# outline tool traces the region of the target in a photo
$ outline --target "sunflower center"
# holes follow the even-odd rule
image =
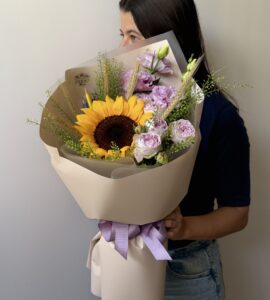
[[[120,148],[131,145],[133,140],[134,131],[134,127],[137,125],[134,121],[129,118],[125,116],[110,116],[101,121],[98,125],[95,130],[94,136],[95,140],[99,147],[105,150],[110,150],[112,147],[112,143],[116,144]]]

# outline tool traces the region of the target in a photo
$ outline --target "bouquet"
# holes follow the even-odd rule
[[[87,217],[100,220],[99,226],[100,231],[91,242],[87,266],[91,267],[92,292],[106,300],[131,298],[152,300],[163,299],[166,260],[171,259],[165,249],[166,245],[165,229],[161,220],[178,205],[187,192],[200,140],[199,125],[204,96],[193,77],[203,58],[190,58],[187,64],[172,31],[111,53],[99,55],[98,58],[79,67],[66,71],[65,77],[49,95],[49,99],[44,107],[40,127],[40,134],[50,154],[53,166]]]

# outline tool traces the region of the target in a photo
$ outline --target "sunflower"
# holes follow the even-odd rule
[[[105,100],[106,101],[98,100],[93,101],[92,106],[81,110],[85,113],[77,115],[77,121],[75,127],[80,133],[82,136],[80,140],[82,144],[90,143],[91,148],[95,154],[101,157],[108,157],[113,156],[114,151],[112,150],[113,146],[118,148],[120,157],[125,157],[133,142],[134,128],[139,125],[144,125],[145,121],[152,117],[152,113],[144,113],[144,101],[138,100],[137,96],[133,96],[127,100],[122,97],[117,97],[115,101],[107,96]]]

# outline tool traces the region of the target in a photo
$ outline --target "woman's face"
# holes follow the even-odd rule
[[[130,12],[125,12],[121,10],[120,13],[120,19],[121,23],[120,34],[122,36],[122,40],[120,46],[121,47],[122,47],[133,44],[137,41],[141,40],[145,40],[143,36],[140,32],[136,25],[132,15]]]

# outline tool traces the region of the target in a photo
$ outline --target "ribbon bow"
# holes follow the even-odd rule
[[[145,244],[152,254],[156,260],[172,260],[169,254],[162,244],[166,238],[166,231],[163,222],[159,222],[142,225],[134,225],[108,221],[100,221],[98,225],[102,235],[107,242],[115,241],[115,249],[127,260],[128,248],[128,244],[129,240],[134,238],[137,236],[141,236]]]

